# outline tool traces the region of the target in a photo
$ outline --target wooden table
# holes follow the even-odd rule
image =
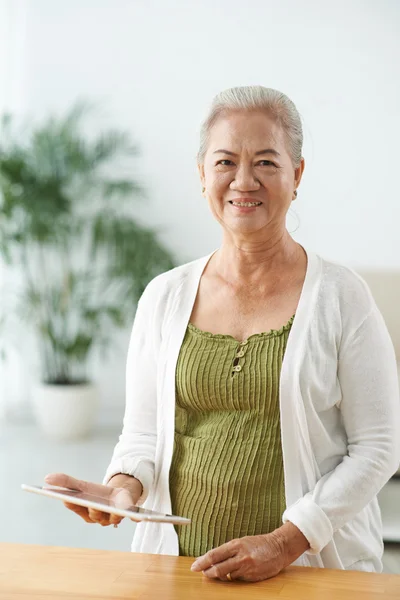
[[[126,553],[122,552],[11,544],[0,544],[0,600],[124,600],[234,600],[240,598],[244,600],[286,599],[305,600],[389,600],[400,599],[400,576],[296,567],[290,567],[273,579],[259,583],[223,582],[209,580],[201,574],[190,572],[190,566],[193,561],[189,558]]]

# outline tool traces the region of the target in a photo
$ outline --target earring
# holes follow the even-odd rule
[[[297,194],[298,194],[296,189],[295,191],[294,189],[294,193],[295,199],[297,198]]]
[[[202,187],[202,193],[203,195],[206,189],[205,187]]]

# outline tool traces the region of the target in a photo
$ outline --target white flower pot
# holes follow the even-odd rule
[[[88,436],[91,432],[98,414],[98,406],[99,402],[97,390],[92,383],[76,385],[60,385],[40,384],[34,390],[32,395],[34,412],[41,428],[47,436],[61,440],[69,440]]]

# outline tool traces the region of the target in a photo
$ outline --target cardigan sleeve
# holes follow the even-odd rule
[[[397,367],[392,343],[380,312],[375,306],[352,334],[340,345],[338,363],[338,377],[342,395],[339,407],[347,438],[347,453],[335,469],[321,477],[313,489],[284,512],[283,521],[290,521],[300,529],[310,543],[309,554],[317,554],[328,544],[334,533],[355,516],[371,501],[398,468],[400,460],[400,408]]]
[[[146,289],[138,304],[129,345],[126,368],[126,401],[122,432],[113,453],[111,462],[107,469],[103,482],[105,484],[116,474],[126,474],[137,478],[143,486],[143,492],[137,504],[142,504],[146,499],[153,482],[157,431],[156,357],[161,335],[160,329],[155,322],[154,293],[151,289],[153,281]]]

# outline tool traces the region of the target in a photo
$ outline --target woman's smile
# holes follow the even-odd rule
[[[262,202],[256,201],[251,200],[246,198],[247,199],[239,198],[241,199],[230,200],[228,201],[231,205],[236,213],[244,214],[249,213],[256,211],[256,209],[262,205]]]

